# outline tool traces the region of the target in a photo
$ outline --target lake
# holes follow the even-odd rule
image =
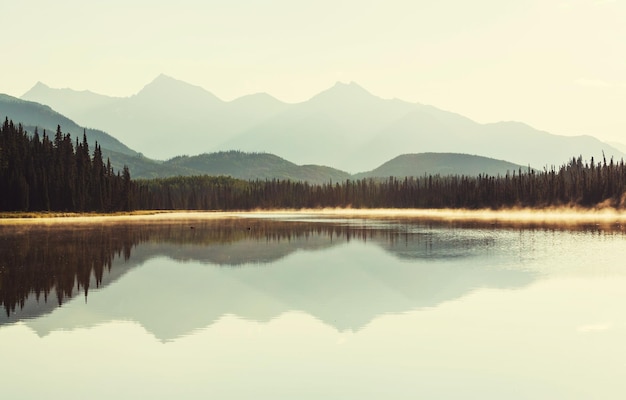
[[[220,219],[78,224],[0,225],[0,384],[0,394],[4,399],[75,398],[369,399],[622,399],[626,394],[626,229],[619,224],[583,224],[570,226],[425,220],[418,218],[348,218],[284,213]]]

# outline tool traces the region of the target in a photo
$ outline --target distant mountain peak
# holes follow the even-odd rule
[[[40,81],[37,81],[35,85],[34,84],[33,89],[38,88],[45,88],[49,89],[50,87],[44,83]]]
[[[160,73],[152,82],[170,82],[187,83],[170,76],[163,73]]]
[[[337,81],[330,90],[340,90],[357,92],[366,93],[371,96],[371,93],[369,92],[357,83],[353,81],[346,83],[339,81]]]
[[[23,95],[22,98],[28,98],[30,94],[31,95],[35,93],[47,92],[51,89],[49,86],[40,81],[37,81],[36,84]]]
[[[166,85],[174,85],[187,86],[196,87],[193,85],[185,82],[172,77],[161,73],[146,85],[143,90],[149,87],[159,86]]]
[[[201,98],[205,101],[207,100],[216,102],[220,102],[222,101],[213,94],[200,86],[194,85],[161,73],[153,80],[149,83],[134,96],[139,97],[146,97],[157,98],[162,97],[175,99],[190,98]]]
[[[310,101],[316,101],[325,102],[330,100],[341,101],[351,101],[370,98],[379,98],[372,94],[354,81],[347,83],[337,81],[333,86],[313,97]]]
[[[29,100],[33,99],[38,102],[42,102],[39,96],[43,96],[58,97],[60,94],[73,96],[74,95],[80,95],[85,94],[92,97],[96,96],[102,98],[110,98],[110,96],[103,95],[97,94],[88,90],[77,90],[69,88],[53,88],[40,81],[38,81],[31,89],[21,96],[22,99]]]
[[[334,86],[339,86],[358,87],[362,87],[359,85],[354,81],[344,82],[340,81],[336,81]]]

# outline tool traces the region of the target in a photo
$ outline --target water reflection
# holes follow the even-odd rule
[[[122,395],[132,398],[237,398],[372,399],[384,396],[395,398],[568,399],[621,399],[625,391],[626,323],[623,316],[626,248],[622,232],[599,229],[564,230],[401,221],[331,220],[318,223],[289,217],[285,221],[231,220],[143,225],[81,225],[69,230],[56,227],[0,228],[0,290],[4,307],[0,336],[2,392],[5,398],[78,397],[109,398]]]
[[[90,325],[117,319],[137,321],[161,340],[169,340],[209,325],[229,314],[257,321],[266,321],[293,310],[302,311],[339,330],[359,330],[379,315],[434,306],[460,297],[479,287],[512,288],[525,286],[537,278],[537,270],[505,267],[511,258],[511,248],[519,246],[524,230],[507,230],[500,227],[405,221],[340,220],[322,222],[305,220],[228,219],[212,221],[190,221],[162,224],[78,225],[69,229],[58,227],[0,227],[0,296],[5,312],[0,318],[0,325],[24,319],[41,334],[54,330]],[[63,307],[57,311],[55,320],[36,321],[31,319],[44,315],[77,296],[84,296],[88,310]],[[536,251],[534,237],[518,250],[526,256]],[[92,288],[105,288],[96,298],[87,298]],[[211,265],[241,268],[217,268]]]

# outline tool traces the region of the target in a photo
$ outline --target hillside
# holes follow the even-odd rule
[[[0,94],[0,116],[3,120],[7,117],[16,123],[22,123],[25,128],[31,132],[37,127],[42,135],[44,128],[49,134],[53,135],[58,125],[62,127],[63,133],[70,133],[74,139],[77,137],[82,141],[83,131],[87,134],[89,145],[93,150],[96,140],[102,148],[112,152],[124,154],[130,156],[138,156],[139,153],[131,149],[114,137],[100,130],[81,127],[72,120],[47,106],[35,102],[22,100],[5,94]]]
[[[133,150],[109,134],[100,130],[81,127],[72,120],[45,105],[30,101],[26,101],[0,93],[0,119],[8,118],[16,123],[21,123],[28,132],[33,133],[36,127],[41,135],[45,129],[50,137],[56,132],[57,126],[61,126],[62,132],[71,134],[73,138],[77,138],[82,141],[83,132],[87,133],[88,142],[92,152],[97,141],[102,149],[103,157],[110,160],[113,167],[116,171],[121,171],[125,164],[134,176],[139,175],[147,177],[168,176],[189,173],[189,171],[172,166],[164,168],[159,161],[152,160]]]
[[[404,154],[386,162],[377,168],[371,171],[356,174],[352,177],[359,179],[362,178],[377,177],[386,178],[390,176],[398,177],[432,175],[455,175],[476,176],[480,174],[487,174],[493,176],[501,175],[504,176],[507,172],[511,173],[520,169],[527,171],[528,167],[526,167],[505,161],[497,160],[485,157],[466,154],[446,153],[422,153],[418,154]]]
[[[272,154],[264,153],[247,153],[235,151],[220,152],[195,156],[179,156],[164,162],[163,167],[173,167],[181,169],[186,169],[191,172],[182,175],[206,174],[211,175],[224,175],[246,180],[265,179],[276,179],[298,181],[307,181],[311,183],[326,183],[332,180],[336,182],[351,178],[348,173],[333,168],[314,165],[308,165],[300,166]]]
[[[449,152],[475,154],[537,168],[565,163],[573,156],[582,155],[584,159],[607,157],[619,160],[626,155],[614,147],[591,136],[562,136],[539,130],[519,122],[501,122],[481,124],[460,115],[431,106],[394,99],[382,99],[354,83],[339,83],[301,103],[286,104],[266,94],[255,94],[226,102],[202,88],[166,76],[160,75],[135,95],[123,98],[98,97],[92,93],[53,89],[39,83],[23,97],[45,103],[88,126],[96,126],[112,134],[152,158],[167,159],[183,154],[193,155],[203,153],[234,150],[277,154],[300,165],[305,164],[328,165],[351,172],[364,171],[381,164],[401,154],[431,152]],[[81,109],[80,102],[90,106]]]

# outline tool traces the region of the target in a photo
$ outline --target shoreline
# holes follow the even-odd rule
[[[626,212],[610,208],[596,209],[555,208],[535,209],[507,209],[499,210],[483,209],[479,210],[457,209],[348,209],[255,210],[251,211],[206,211],[184,210],[167,211],[159,210],[146,210],[124,213],[107,214],[73,213],[15,213],[15,216],[6,216],[10,213],[0,214],[0,225],[53,225],[128,222],[156,223],[161,222],[172,222],[188,220],[209,220],[235,218],[273,218],[303,216],[335,218],[396,219],[406,219],[459,222],[508,223],[551,225],[580,225],[585,224],[626,225]]]

